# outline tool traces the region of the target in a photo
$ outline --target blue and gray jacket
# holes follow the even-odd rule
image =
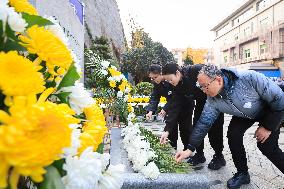
[[[196,125],[191,135],[188,148],[197,147],[206,135],[210,128],[221,112],[229,114],[234,116],[252,119],[258,121],[262,120],[265,124],[263,126],[269,130],[277,130],[283,117],[284,103],[284,94],[280,87],[274,82],[260,73],[251,70],[245,71],[239,71],[232,69],[222,69],[224,84],[223,90],[215,97],[208,97],[201,116]]]

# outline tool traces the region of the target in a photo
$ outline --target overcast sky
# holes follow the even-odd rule
[[[128,24],[129,20],[131,17],[150,34],[150,37],[155,41],[159,41],[170,50],[173,48],[184,48],[188,47],[197,48],[208,48],[212,47],[214,34],[210,30],[228,16],[235,10],[249,0],[117,0],[118,5],[126,37],[129,37],[130,30]]]

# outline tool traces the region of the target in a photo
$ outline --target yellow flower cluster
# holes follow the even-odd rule
[[[84,112],[88,121],[85,122],[82,129],[83,132],[80,137],[81,142],[81,146],[78,150],[80,154],[88,147],[92,146],[94,151],[96,151],[98,147],[98,145],[102,143],[103,142],[103,138],[107,130],[105,119],[102,109],[96,104],[94,104],[84,109]]]
[[[108,69],[112,77],[116,76],[120,76],[122,73],[121,72],[114,69],[114,68],[111,67],[109,68]]]
[[[148,103],[150,99],[149,97],[129,97],[128,99],[128,103]],[[161,96],[160,101],[160,103],[166,103],[167,101],[165,97]]]
[[[127,107],[127,109],[129,113],[134,112],[134,108],[130,105],[132,104],[128,104]]]
[[[0,188],[7,186],[7,181],[8,173],[12,170],[11,178],[14,178],[11,184],[12,188],[16,188],[17,182],[20,175],[29,176],[35,181],[39,182],[43,180],[42,176],[45,172],[44,167],[50,165],[54,160],[58,159],[64,147],[70,146],[71,141],[71,130],[68,124],[77,123],[80,121],[72,116],[76,113],[66,105],[68,104],[57,104],[46,101],[46,102],[39,100],[36,104],[32,100],[27,101],[25,97],[16,97],[14,100],[14,104],[9,109],[10,114],[0,110],[0,121],[2,124],[0,128],[0,157],[1,161],[0,172]]]
[[[45,89],[44,85],[45,83],[42,74],[38,72],[41,68],[40,66],[36,66],[29,60],[21,56],[15,51],[11,51],[7,53],[0,52],[0,88],[6,96],[26,96],[30,94],[36,94],[40,93]]]
[[[27,1],[29,0],[9,0],[9,4],[13,7],[14,7],[17,12],[21,12],[30,14],[31,15],[38,15],[38,13],[36,9]]]
[[[148,103],[150,98],[148,97],[132,97],[128,98],[128,103]]]
[[[114,80],[110,80],[109,83],[110,87],[115,88],[116,86],[116,82]]]
[[[61,40],[48,30],[43,27],[40,27],[36,25],[35,25],[26,30],[26,35],[22,35],[19,37],[22,42],[21,44],[26,47],[30,54],[37,54],[40,59],[41,60],[46,61],[46,65],[50,74],[54,76],[59,75],[63,75],[68,68],[71,64],[73,60],[72,59],[71,53],[64,43]],[[61,68],[56,71],[55,72],[55,68]]]
[[[126,79],[123,79],[121,84],[120,84],[118,88],[119,88],[120,91],[124,92],[127,87],[130,89],[130,85]]]

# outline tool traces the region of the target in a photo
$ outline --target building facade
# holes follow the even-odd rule
[[[284,70],[284,0],[249,0],[211,30],[215,33],[214,48],[214,63],[218,65],[225,66],[249,67],[259,64],[266,65],[267,69],[275,67],[280,67],[280,70]],[[284,75],[283,71],[282,76]]]
[[[187,50],[183,49],[177,48],[175,49],[171,49],[171,51],[174,56],[174,58],[176,62],[179,66],[183,66],[184,62],[183,61],[183,53]]]

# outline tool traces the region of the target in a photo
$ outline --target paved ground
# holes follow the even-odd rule
[[[247,185],[241,187],[241,189],[284,189],[284,175],[259,151],[257,147],[255,138],[253,138],[257,125],[253,125],[245,134],[244,138],[244,142],[247,153],[248,162],[249,170],[251,177],[251,183]],[[207,161],[203,164],[199,166],[193,168],[194,172],[204,174],[208,177],[211,181],[212,186],[209,188],[216,189],[221,189],[226,188],[226,181],[233,176],[236,171],[234,167],[232,159],[228,145],[226,136],[228,125],[230,121],[231,117],[227,115],[225,116],[224,139],[224,155],[227,162],[227,165],[219,170],[216,171],[208,170],[207,165],[210,161],[214,153],[212,149],[209,144],[208,138],[206,136],[205,143],[205,150],[204,150]],[[164,125],[162,122],[154,122],[150,123],[144,123],[144,126],[151,127],[153,131],[159,135]],[[284,152],[284,129],[282,127],[279,141],[280,147]],[[178,150],[183,149],[183,145],[179,139]]]

